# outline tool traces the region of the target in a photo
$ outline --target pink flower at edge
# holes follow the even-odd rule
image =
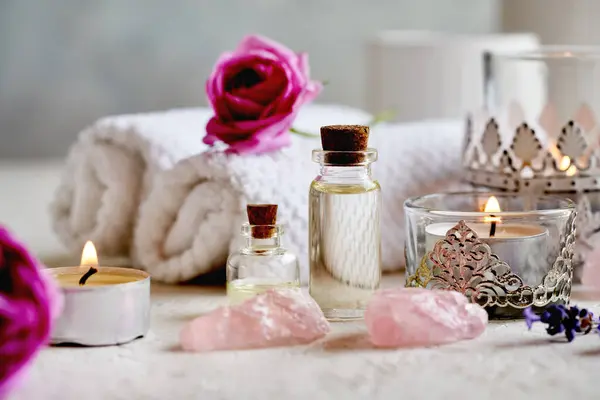
[[[301,106],[315,99],[323,88],[320,82],[310,80],[308,57],[306,53],[296,53],[279,43],[258,35],[250,35],[245,37],[234,51],[223,53],[218,59],[206,84],[207,95],[214,113],[206,127],[206,135],[202,141],[211,146],[220,141],[228,144],[227,153],[256,154],[273,151],[290,144],[291,140],[289,131]]]
[[[51,277],[43,270],[41,265],[29,254],[25,247],[12,237],[6,229],[0,226],[0,361],[0,399],[6,397],[13,388],[18,384],[40,349],[49,342],[53,320],[59,315],[62,305],[62,298],[59,291]]]

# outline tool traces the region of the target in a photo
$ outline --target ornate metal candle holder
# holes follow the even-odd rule
[[[575,260],[575,281],[578,281],[580,265],[590,249],[600,244],[600,140],[600,127],[593,111],[600,111],[600,48],[555,48],[517,54],[489,54],[485,57],[486,87],[486,100],[485,111],[471,114],[467,119],[463,160],[465,179],[475,187],[537,195],[552,194],[571,199],[577,203],[578,212]]]
[[[459,291],[464,294],[473,302],[485,307],[492,317],[505,318],[520,317],[525,307],[544,307],[550,304],[563,304],[569,302],[573,273],[572,263],[575,238],[575,205],[571,201],[549,196],[537,197],[498,193],[473,192],[437,194],[409,199],[405,204],[407,219],[407,238],[406,249],[407,275],[406,286]],[[498,199],[500,210],[484,212],[484,205],[493,196]]]

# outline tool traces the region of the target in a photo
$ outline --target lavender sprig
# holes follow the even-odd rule
[[[577,306],[551,305],[544,310],[540,315],[535,314],[530,307],[524,310],[525,321],[529,329],[537,322],[541,322],[548,325],[546,330],[548,334],[553,336],[564,332],[566,337],[569,342],[573,341],[577,333],[587,334],[592,330],[594,322],[593,313],[585,309],[579,309]],[[598,321],[599,325],[596,328],[597,333],[600,333],[600,321]]]

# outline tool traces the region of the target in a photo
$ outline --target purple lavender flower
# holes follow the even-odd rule
[[[560,333],[565,332],[568,340],[572,341],[574,336],[570,337],[572,333],[570,330],[569,315],[565,306],[561,305],[551,305],[541,314],[540,321],[549,325],[546,329],[548,334],[553,336]]]
[[[523,312],[526,323],[529,330],[531,330],[532,327],[534,323],[540,321],[540,316],[534,313],[531,307],[527,307]]]
[[[578,316],[579,322],[579,328],[578,332],[580,333],[587,334],[592,330],[593,326],[593,317],[594,317],[593,313],[589,311],[586,309],[581,309]]]
[[[546,329],[547,333],[553,336],[564,332],[566,337],[569,342],[573,341],[576,333],[581,333],[586,334],[591,331],[593,323],[593,314],[585,309],[580,309],[576,306],[567,307],[563,305],[551,305],[545,309],[541,315],[536,315],[531,308],[524,309],[524,316],[529,330],[534,323],[539,321],[548,325]]]

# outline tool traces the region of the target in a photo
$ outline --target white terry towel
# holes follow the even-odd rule
[[[156,172],[173,166],[177,161],[199,153],[207,148],[202,141],[205,126],[212,113],[207,108],[168,110],[166,112],[116,116],[101,119],[81,133],[69,152],[63,176],[50,209],[54,230],[69,249],[80,251],[86,240],[92,240],[102,255],[109,256],[129,256],[132,232],[140,201],[145,195]]]
[[[167,282],[184,281],[224,266],[229,252],[239,246],[239,226],[245,219],[245,206],[249,203],[278,203],[278,221],[285,226],[284,246],[299,255],[302,269],[302,281],[306,283],[308,274],[308,220],[308,193],[310,183],[318,173],[318,165],[311,161],[311,149],[320,148],[320,139],[294,136],[292,146],[273,153],[257,156],[240,156],[209,152],[183,160],[171,169],[160,174],[146,200],[141,206],[139,222],[135,230],[133,256],[134,264],[150,272],[155,279]],[[383,124],[372,129],[369,145],[379,150],[379,161],[373,165],[374,177],[380,181],[383,199],[382,222],[382,258],[384,270],[397,269],[404,265],[404,225],[403,202],[407,197],[435,191],[442,191],[452,186],[460,170],[463,124],[459,121],[439,121],[407,124]],[[340,123],[349,124],[367,122],[337,113],[329,113],[314,119],[308,127],[297,123],[300,129],[309,129],[316,133],[321,125]]]
[[[139,205],[147,194],[157,172],[171,168],[176,162],[206,150],[207,146],[202,141],[207,123],[213,112],[207,108],[191,108],[158,112],[104,117],[80,133],[77,140],[70,150],[62,178],[50,210],[54,230],[65,245],[73,251],[80,251],[87,240],[92,240],[103,256],[130,256],[132,236]],[[305,105],[296,120],[311,127],[315,116],[331,114],[363,122],[371,118],[369,114],[353,108],[327,105]]]

